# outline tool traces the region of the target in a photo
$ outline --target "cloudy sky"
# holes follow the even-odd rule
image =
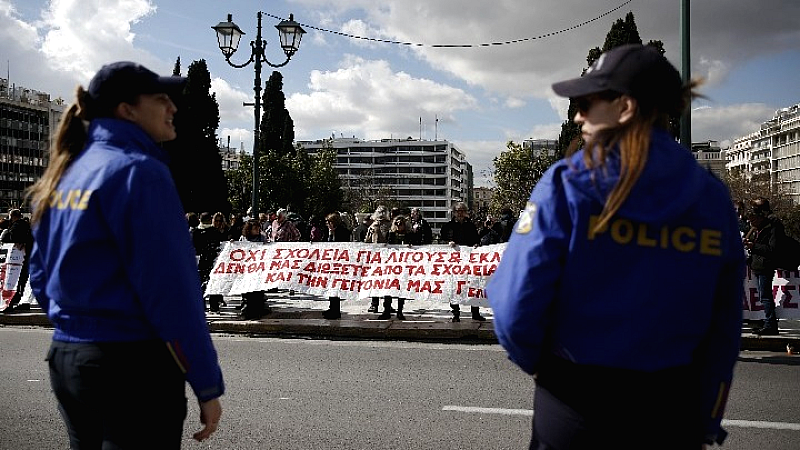
[[[137,61],[160,73],[169,74],[177,57],[182,59],[184,72],[192,60],[206,59],[221,108],[220,138],[231,137],[232,146],[252,147],[253,111],[241,104],[253,101],[253,68],[233,69],[222,58],[212,27],[232,12],[234,21],[246,34],[233,62],[246,62],[256,30],[256,13],[261,7],[268,60],[279,63],[285,60],[278,43],[275,18],[294,14],[295,20],[308,26],[298,53],[282,71],[288,110],[294,119],[297,139],[310,140],[332,137],[448,139],[464,151],[474,167],[477,185],[491,185],[486,176],[493,160],[509,140],[556,139],[568,105],[550,90],[551,83],[580,75],[589,49],[602,44],[613,22],[632,11],[643,40],[663,40],[669,58],[676,66],[680,63],[679,18],[681,0],[284,0],[261,2],[241,0],[0,0],[0,77],[10,76],[10,82],[71,100],[77,84],[85,84],[102,64],[121,59]],[[693,141],[717,140],[722,144],[755,130],[778,109],[800,103],[800,0],[702,0],[691,4],[691,74],[706,79],[703,91],[709,98],[693,104]],[[480,44],[515,40],[513,44],[484,46]],[[462,48],[440,48],[440,44],[467,45]],[[262,78],[266,80],[273,69],[266,67]],[[341,34],[371,38],[356,40]],[[412,43],[404,45],[379,41]]]

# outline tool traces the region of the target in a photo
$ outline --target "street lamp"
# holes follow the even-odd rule
[[[267,42],[262,39],[262,14],[260,10],[257,14],[257,32],[255,40],[250,42],[251,54],[248,60],[242,64],[235,64],[230,59],[238,48],[241,37],[245,34],[232,20],[232,14],[228,14],[226,22],[221,22],[212,28],[216,31],[219,46],[228,64],[235,68],[243,68],[254,62],[255,71],[254,90],[254,117],[253,174],[252,210],[251,217],[257,217],[259,208],[259,166],[258,149],[260,137],[261,81],[262,62],[276,69],[285,66],[298,49],[302,36],[305,32],[298,23],[293,20],[293,14],[289,15],[289,20],[283,20],[276,27],[279,32],[280,44],[287,58],[282,64],[273,64],[266,59],[265,52]]]

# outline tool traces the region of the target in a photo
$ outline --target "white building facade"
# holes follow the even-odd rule
[[[711,141],[692,143],[692,154],[701,166],[704,167],[713,173],[719,178],[723,178],[726,171],[726,160],[718,141],[710,140]]]
[[[8,79],[0,78],[0,214],[11,208],[21,208],[25,214],[30,211],[25,199],[25,190],[41,177],[49,162],[50,134],[55,131],[65,108],[65,104],[61,99],[51,100],[49,94],[9,83]]]
[[[751,178],[758,175],[766,175],[772,185],[790,197],[795,204],[800,204],[800,104],[796,104],[790,107],[781,109],[776,112],[773,118],[761,124],[760,130],[742,137],[735,139],[726,156],[726,169],[731,170],[738,169],[742,170]]]
[[[469,203],[472,196],[472,171],[465,154],[451,142],[444,140],[388,139],[367,141],[356,138],[333,138],[321,140],[295,142],[310,154],[329,149],[336,150],[336,162],[334,166],[345,189],[359,190],[362,195],[377,198],[387,194],[408,208],[419,207],[435,232],[450,219],[450,212],[455,202],[462,201]]]

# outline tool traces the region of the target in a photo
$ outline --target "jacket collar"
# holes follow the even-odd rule
[[[87,147],[90,142],[107,142],[127,153],[138,153],[147,155],[153,157],[166,164],[169,163],[169,157],[166,151],[155,143],[145,131],[135,123],[123,120],[111,118],[98,118],[91,121],[88,132]]]

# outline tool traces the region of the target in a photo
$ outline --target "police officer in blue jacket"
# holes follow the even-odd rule
[[[222,374],[206,323],[195,256],[177,191],[167,166],[167,153],[157,144],[177,137],[172,121],[177,108],[170,96],[181,93],[185,78],[162,77],[133,62],[118,62],[101,67],[86,89],[78,86],[75,103],[65,112],[54,140],[49,167],[31,190],[35,244],[32,252],[30,282],[35,296],[56,329],[48,356],[51,382],[73,449],[126,448],[180,448],[187,403],[184,386],[188,380],[198,400],[203,427],[193,435],[200,442],[216,431],[222,412],[219,398],[225,391]]]
[[[536,378],[531,449],[645,448],[652,449],[698,449],[706,444],[721,443],[726,435],[720,426],[739,348],[743,297],[744,253],[734,209],[725,185],[695,162],[690,152],[678,144],[668,130],[669,118],[679,115],[690,102],[696,82],[683,83],[677,71],[654,46],[624,45],[603,53],[582,77],[553,84],[554,91],[578,105],[574,120],[581,128],[585,147],[552,166],[534,188],[497,269],[487,285],[487,294],[494,313],[494,330],[513,363]]]

